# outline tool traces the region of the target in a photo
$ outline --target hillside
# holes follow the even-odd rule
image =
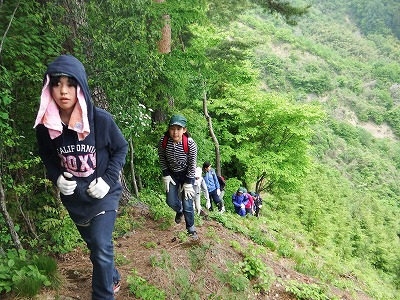
[[[38,8],[39,1],[5,1],[1,7],[8,17],[1,18],[2,28],[12,25],[1,52],[4,72],[0,74],[2,87],[2,163],[0,189],[5,188],[4,200],[25,249],[31,254],[51,253],[56,256],[64,283],[59,291],[44,290],[37,299],[89,299],[91,267],[86,248],[76,248],[79,242],[73,222],[65,222],[65,211],[60,210],[59,200],[44,181],[44,167],[38,156],[33,126],[37,106],[42,76],[50,57],[71,51],[85,62],[93,91],[104,93],[96,103],[109,110],[132,143],[124,171],[129,196],[138,185],[140,201],[149,205],[122,206],[116,230],[116,261],[123,277],[123,285],[117,299],[135,299],[129,291],[127,279],[143,286],[154,285],[153,292],[165,293],[165,299],[355,299],[400,300],[400,42],[383,21],[374,28],[375,13],[388,16],[399,7],[394,0],[312,1],[310,12],[301,18],[296,26],[290,26],[282,19],[259,7],[235,9],[237,1],[216,0],[202,1],[204,8],[216,6],[209,12],[216,20],[226,12],[227,22],[219,23],[189,1],[170,1],[174,35],[178,28],[185,30],[173,40],[174,49],[170,54],[160,56],[153,49],[158,30],[149,27],[146,19],[155,14],[146,2],[106,1],[92,2],[86,7],[75,0],[77,14],[63,14],[65,2]],[[191,135],[198,145],[198,164],[208,160],[216,167],[215,149],[204,113],[203,99],[206,94],[214,132],[220,146],[221,171],[227,180],[227,195],[236,191],[239,185],[262,193],[266,202],[261,219],[240,218],[232,214],[210,214],[208,219],[195,218],[200,238],[196,243],[187,242],[184,235],[184,225],[174,225],[171,210],[165,205],[156,146],[165,128],[164,120],[177,111],[187,117]],[[8,232],[6,219],[0,213],[0,254],[10,251],[11,256],[0,261],[0,283],[15,288],[15,278],[34,273],[28,268],[9,267],[15,245]],[[69,40],[65,26],[74,32],[78,19],[60,20],[64,16],[87,16],[87,32],[77,33],[76,41]],[[256,294],[251,287],[270,284],[265,294]],[[249,272],[259,272],[249,281],[243,267]],[[16,296],[0,294],[0,299],[15,300]],[[257,190],[255,182],[262,182],[265,186]],[[139,299],[159,299],[146,294]],[[226,203],[227,210],[232,211],[232,203]]]
[[[257,294],[251,289],[244,292],[232,292],[226,283],[222,283],[217,275],[217,271],[228,271],[227,263],[231,261],[236,263],[243,260],[243,255],[232,248],[230,242],[235,241],[239,243],[242,249],[246,249],[251,245],[255,245],[250,239],[225,228],[219,223],[209,218],[203,219],[202,224],[198,226],[199,240],[195,242],[186,241],[182,242],[178,237],[179,233],[184,231],[184,224],[179,224],[165,230],[160,229],[160,223],[153,221],[147,208],[143,205],[136,205],[131,212],[132,219],[142,225],[138,228],[115,241],[116,257],[118,268],[122,275],[122,287],[116,299],[137,299],[130,293],[126,279],[132,275],[132,269],[137,269],[137,275],[166,293],[166,299],[195,299],[193,295],[198,295],[199,299],[273,299],[286,300],[297,299],[294,295],[286,292],[283,282],[295,281],[299,283],[309,284],[318,283],[316,279],[299,273],[292,269],[294,263],[287,259],[279,258],[275,252],[266,250],[262,256],[262,260],[274,275],[275,279],[272,284],[270,290],[264,294]],[[90,284],[91,266],[87,251],[81,249],[77,249],[58,258],[59,268],[64,282],[58,293],[50,290],[44,291],[37,299],[49,300],[53,299],[66,300],[79,299],[90,300]],[[360,292],[356,294],[342,291],[331,287],[331,295],[338,297],[330,299],[348,299],[367,300],[371,298]],[[167,257],[166,267],[151,266],[151,257],[159,262]],[[191,283],[182,289],[182,284],[186,271]],[[194,258],[190,254],[191,250],[197,260],[197,264],[193,262]],[[5,300],[16,299],[10,295]],[[197,267],[192,272],[194,263]]]

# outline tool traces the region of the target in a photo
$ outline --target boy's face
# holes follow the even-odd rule
[[[172,138],[175,143],[181,142],[183,134],[187,131],[187,129],[178,125],[171,125],[168,130],[169,132],[170,137]]]
[[[51,87],[51,94],[57,105],[58,105],[59,109],[69,113],[72,113],[74,107],[77,101],[77,91],[76,87],[69,82],[69,77],[65,76],[61,76],[59,81],[57,85]]]

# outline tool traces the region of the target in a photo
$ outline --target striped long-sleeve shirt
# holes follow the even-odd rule
[[[173,139],[169,137],[165,150],[162,144],[164,137],[161,137],[158,147],[158,153],[163,176],[171,175],[171,173],[182,173],[186,172],[186,178],[185,182],[191,183],[195,176],[196,167],[197,161],[197,146],[195,142],[192,138],[188,137],[188,153],[185,154],[182,141],[178,143],[174,143]]]

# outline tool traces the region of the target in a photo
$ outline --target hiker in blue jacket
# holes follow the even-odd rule
[[[193,186],[195,179],[197,156],[197,146],[187,130],[187,121],[184,116],[176,114],[170,118],[168,129],[159,141],[158,152],[163,178],[164,187],[166,192],[166,198],[167,204],[176,212],[175,221],[178,225],[184,216],[187,231],[190,237],[194,239],[198,239],[194,224],[194,214],[193,199],[195,195],[195,191]]]
[[[212,169],[211,164],[208,160],[203,163],[203,170],[205,175],[203,176],[205,183],[206,183],[210,198],[213,201],[210,201],[211,205],[210,210],[211,212],[213,209],[213,205],[212,207],[213,202],[217,205],[219,212],[223,212],[223,203],[219,197],[221,193],[220,186],[217,176],[217,175],[214,169]]]
[[[128,146],[127,142],[109,113],[93,105],[84,67],[80,61],[71,55],[61,55],[48,65],[44,77],[39,109],[35,123],[39,154],[47,170],[48,177],[59,190],[62,203],[66,208],[90,251],[90,258],[93,266],[92,275],[92,300],[114,300],[114,293],[120,289],[120,276],[114,265],[114,253],[112,237],[122,188],[119,178],[124,164]]]
[[[243,217],[246,216],[246,210],[245,206],[248,204],[249,200],[249,199],[246,193],[246,189],[240,186],[236,193],[235,192],[232,196],[232,202],[234,206],[235,210],[235,212],[239,215]]]

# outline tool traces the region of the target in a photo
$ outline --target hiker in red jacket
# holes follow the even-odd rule
[[[245,193],[247,196],[249,200],[245,206],[246,214],[247,215],[253,216],[254,212],[254,201],[253,197],[250,192],[249,194],[247,191],[247,189],[245,189]]]

